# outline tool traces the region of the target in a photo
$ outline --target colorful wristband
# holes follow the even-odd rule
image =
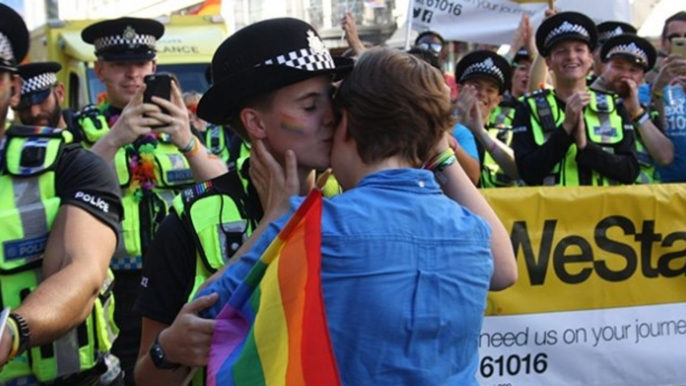
[[[434,168],[434,172],[441,172],[447,167],[454,164],[457,160],[455,156],[453,155],[449,157],[449,158],[442,162]]]
[[[447,148],[447,149],[433,157],[428,161],[424,164],[423,169],[432,170],[432,171],[438,166],[447,161],[450,157],[454,157],[456,152],[451,148]]]
[[[178,148],[180,152],[184,154],[188,153],[194,149],[196,141],[195,138],[196,137],[192,135],[190,140],[186,147],[182,148]]]

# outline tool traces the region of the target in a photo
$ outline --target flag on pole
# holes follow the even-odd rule
[[[207,372],[207,382],[208,386],[223,385],[243,386],[248,385],[340,385],[340,380],[328,330],[321,287],[321,227],[322,193],[320,189],[313,189],[239,286],[216,318],[217,322],[211,344]]]

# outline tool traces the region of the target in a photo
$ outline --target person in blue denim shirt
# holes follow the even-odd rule
[[[333,171],[344,190],[340,195],[324,200],[322,215],[322,286],[327,319],[339,371],[343,385],[477,385],[478,343],[488,290],[507,288],[517,279],[516,264],[507,232],[456,161],[447,136],[453,121],[448,91],[439,72],[420,60],[402,52],[381,48],[365,51],[338,90],[334,102],[340,112],[340,119],[334,133],[331,159]],[[277,220],[253,233],[251,248],[197,296],[219,296],[215,304],[201,313],[203,317],[215,318],[233,292],[302,201],[302,196],[288,199],[266,201],[265,218],[284,212]],[[268,154],[260,140],[253,143],[258,160],[253,166],[264,168],[255,175],[269,176],[270,191],[296,193],[293,153],[287,154],[286,171]]]
[[[672,53],[672,39],[680,37],[686,37],[686,12],[680,11],[667,19],[664,25],[661,42],[661,51],[668,56],[661,61],[655,78],[652,83],[641,86],[639,90],[639,97],[642,103],[651,105],[655,110],[659,111],[663,120],[664,134],[674,143],[674,158],[671,164],[664,166],[656,165],[656,169],[662,182],[686,182],[686,57],[676,53]]]

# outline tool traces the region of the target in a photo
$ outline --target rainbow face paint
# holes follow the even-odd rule
[[[298,118],[289,115],[284,113],[280,113],[280,128],[286,131],[296,134],[301,135],[305,135],[305,130],[303,126],[303,122]]]

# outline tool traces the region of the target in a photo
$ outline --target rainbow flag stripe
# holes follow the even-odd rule
[[[341,385],[328,331],[321,287],[321,225],[322,191],[315,189],[306,198],[276,238],[270,245],[218,315],[210,350],[207,378],[207,385],[264,386],[283,385]]]

